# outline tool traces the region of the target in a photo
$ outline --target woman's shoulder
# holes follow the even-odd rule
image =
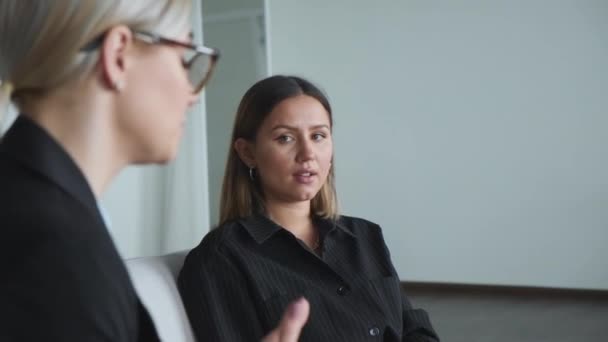
[[[242,234],[242,228],[239,220],[231,220],[213,228],[206,234],[198,245],[191,250],[192,251],[188,254],[197,255],[199,260],[211,260],[220,256],[226,253],[226,249],[232,248],[235,243],[238,243]]]
[[[359,217],[350,216],[344,215],[340,215],[338,219],[338,222],[346,225],[359,225],[374,226],[378,227],[378,224],[369,220]]]
[[[363,234],[366,235],[372,234],[376,234],[381,232],[381,227],[376,223],[369,220],[363,218],[343,215],[341,215],[336,222],[340,226],[344,229],[348,230],[355,235]]]
[[[216,248],[225,244],[229,241],[232,235],[234,235],[239,228],[240,225],[238,220],[232,220],[219,225],[213,227],[203,238],[200,243],[196,248],[203,248],[207,249],[212,248]]]

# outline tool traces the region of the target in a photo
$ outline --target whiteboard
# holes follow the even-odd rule
[[[336,126],[334,131],[338,189],[343,212],[381,223],[395,266],[403,280],[455,283],[608,289],[608,2],[587,0],[483,1],[320,1],[268,0],[267,15],[272,73],[300,74],[316,82],[326,90],[334,107]]]

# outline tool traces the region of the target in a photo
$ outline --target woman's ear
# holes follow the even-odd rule
[[[250,168],[256,168],[256,162],[255,158],[254,147],[252,143],[242,138],[238,138],[234,143],[233,147],[241,160],[245,164]]]
[[[129,50],[132,44],[132,32],[127,26],[119,25],[109,30],[106,34],[102,45],[100,49],[100,60],[103,78],[108,88],[120,92],[126,86],[126,78],[127,62]]]

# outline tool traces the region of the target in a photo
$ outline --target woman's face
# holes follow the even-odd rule
[[[174,46],[157,44],[152,45],[135,41],[137,51],[132,61],[122,98],[119,129],[121,129],[130,150],[131,162],[136,163],[164,163],[173,159],[176,155],[184,128],[186,117],[186,113],[196,99],[187,76],[187,71],[183,65],[182,58],[185,51],[181,48]],[[188,33],[176,38],[182,41],[189,41]]]
[[[329,114],[318,100],[305,94],[283,100],[277,105],[263,122],[258,131],[253,149],[253,156],[258,178],[261,183],[266,200],[282,202],[293,202],[310,201],[319,191],[325,182],[330,171],[333,152],[333,146]]]

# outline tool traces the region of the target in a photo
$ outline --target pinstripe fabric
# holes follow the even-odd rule
[[[311,314],[299,341],[439,341],[424,310],[413,309],[406,297],[401,294],[399,279],[393,266],[379,226],[365,220],[343,216],[336,223],[325,220],[315,221],[322,237],[322,255],[318,256],[292,234],[262,215],[258,215],[225,224],[209,233],[198,246],[191,251],[179,276],[179,288],[198,341],[257,341],[278,324],[287,304],[303,295],[311,303]]]

